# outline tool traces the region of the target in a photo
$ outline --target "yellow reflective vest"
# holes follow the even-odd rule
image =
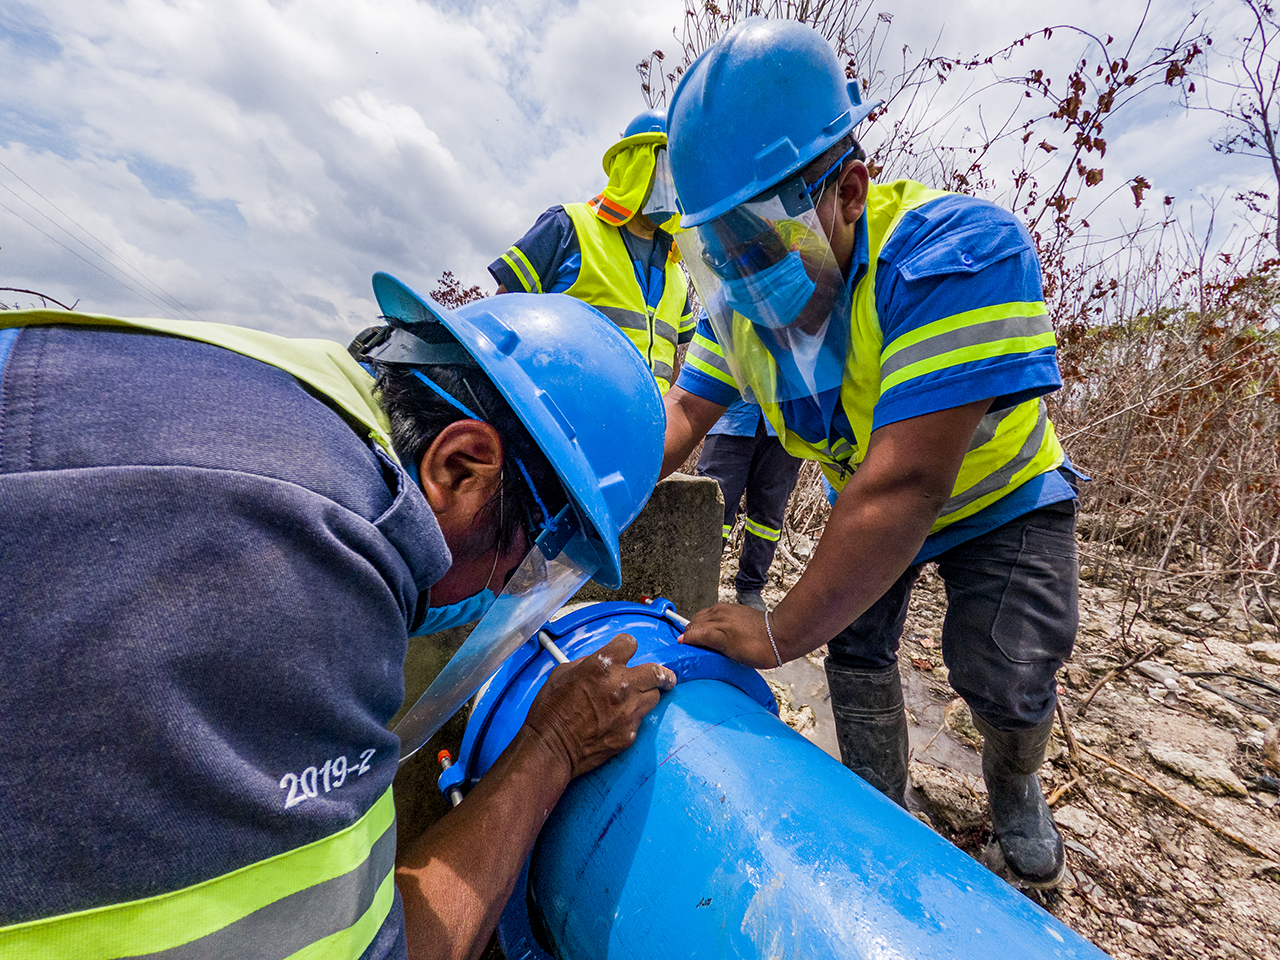
[[[133,901],[0,927],[0,956],[6,960],[117,960],[121,958],[261,957],[264,943],[270,943],[273,957],[313,960],[359,960],[391,913],[395,894],[393,875],[396,845],[395,810],[389,786],[369,810],[341,830],[301,847],[184,888]],[[0,312],[0,329],[36,325],[77,325],[164,333],[216,345],[283,369],[321,394],[350,424],[393,457],[388,419],[372,395],[373,381],[340,344],[329,341],[293,339],[227,325],[155,319],[127,319],[59,311],[35,310]]]
[[[869,247],[867,271],[853,290],[850,317],[850,335],[839,402],[854,432],[854,444],[842,437],[813,444],[789,430],[778,403],[762,403],[763,412],[787,450],[795,456],[819,461],[825,477],[837,491],[842,489],[868,448],[876,404],[883,391],[903,379],[956,363],[958,351],[975,348],[965,342],[965,331],[983,325],[985,339],[998,330],[1000,340],[981,344],[984,353],[1023,353],[1053,345],[1054,336],[1044,303],[1007,303],[971,311],[946,320],[945,334],[956,338],[953,351],[912,360],[910,336],[885,355],[882,330],[875,300],[876,270],[880,251],[906,213],[946,194],[906,180],[871,187],[866,211]],[[984,509],[1027,481],[1064,463],[1064,454],[1042,399],[1036,398],[989,414],[981,421],[960,470],[951,496],[931,530],[931,535]],[[757,397],[774,396],[772,383],[778,375],[776,364],[748,320],[734,315],[734,341],[737,361]]]
[[[586,203],[574,203],[563,206],[574,226],[581,253],[581,267],[576,281],[564,292],[593,306],[616,324],[637,347],[652,370],[661,392],[667,392],[674,375],[675,353],[684,316],[688,288],[674,250],[665,267],[663,294],[656,307],[649,307],[636,277],[632,261],[620,231],[627,228],[608,225],[600,220]]]

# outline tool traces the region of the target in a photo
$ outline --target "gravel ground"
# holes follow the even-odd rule
[[[1058,891],[1027,894],[1118,960],[1155,957],[1280,959],[1280,750],[1275,743],[1280,705],[1280,685],[1280,640],[1270,612],[1229,597],[1208,602],[1172,592],[1152,595],[1139,607],[1113,584],[1081,580],[1081,630],[1073,657],[1059,677],[1062,712],[1041,778],[1067,842],[1069,873]],[[991,837],[980,770],[980,737],[946,681],[939,640],[945,600],[940,580],[928,570],[918,583],[900,655],[912,729],[911,805],[926,813],[936,830],[999,873],[1002,865]],[[788,722],[830,753],[836,754],[820,652],[770,673]],[[800,573],[780,556],[763,596],[776,605]],[[725,555],[721,600],[733,600],[734,562]]]

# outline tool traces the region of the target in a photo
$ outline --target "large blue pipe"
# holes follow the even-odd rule
[[[598,603],[563,617],[544,628],[571,659],[591,653],[620,632],[638,639],[636,662],[664,662],[682,681],[643,722],[635,744],[605,765],[573,782],[549,819],[498,929],[508,960],[611,960],[615,958],[848,958],[852,960],[988,960],[992,957],[1105,958],[1105,954],[908,814],[777,719],[773,699],[760,675],[713,653],[677,645],[668,604]],[[485,687],[470,723],[459,761],[442,779],[442,786],[479,778],[513,736],[554,663],[534,640],[514,656]]]

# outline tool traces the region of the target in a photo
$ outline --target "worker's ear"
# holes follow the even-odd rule
[[[862,215],[868,198],[870,173],[866,165],[863,161],[854,160],[845,165],[839,176],[839,191],[838,200],[845,224],[856,224]]]
[[[419,472],[423,493],[442,527],[468,528],[496,492],[501,479],[503,460],[502,442],[496,429],[490,424],[475,420],[466,419],[452,422],[440,432],[430,445],[420,461]]]

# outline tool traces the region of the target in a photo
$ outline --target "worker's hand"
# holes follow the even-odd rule
[[[734,603],[719,603],[695,613],[680,639],[681,643],[712,649],[748,666],[758,669],[776,668],[779,663],[769,639],[764,613],[747,606]]]
[[[530,709],[526,726],[567,763],[571,778],[587,773],[634,742],[640,721],[658,703],[660,692],[673,689],[677,678],[669,668],[656,664],[626,665],[638,646],[632,636],[620,634],[593,655],[555,667]]]

